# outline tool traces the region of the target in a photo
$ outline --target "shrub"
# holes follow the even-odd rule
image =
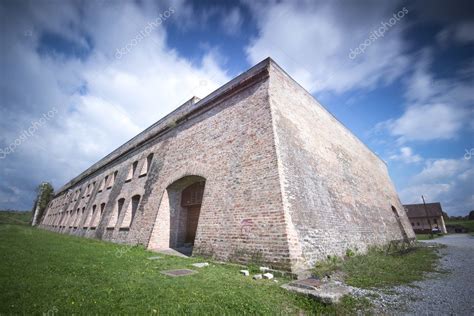
[[[351,249],[349,247],[346,251],[346,257],[350,258],[351,257],[355,256],[356,253]]]
[[[342,259],[336,256],[332,256],[328,255],[327,259],[323,261],[320,261],[315,264],[315,268],[313,270],[314,275],[320,278],[324,277],[329,276],[336,271],[340,270],[342,265]]]

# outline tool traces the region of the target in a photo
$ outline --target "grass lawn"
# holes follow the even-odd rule
[[[344,262],[343,267],[343,271],[348,275],[346,282],[350,285],[363,288],[380,287],[384,287],[405,284],[418,280],[423,280],[425,272],[432,272],[437,271],[436,267],[439,256],[435,248],[422,247],[418,247],[413,250],[406,253],[398,254],[385,254],[384,252],[373,250],[366,255],[362,256],[355,256]]]
[[[469,232],[474,232],[474,221],[472,220],[450,220],[446,221],[445,225],[457,225],[465,227],[468,231]]]
[[[0,314],[40,314],[44,313],[75,314],[196,314],[214,315],[245,314],[329,314],[355,314],[356,310],[365,306],[365,301],[347,297],[338,306],[326,306],[305,297],[298,296],[281,289],[282,279],[277,283],[270,280],[255,281],[239,274],[239,267],[212,263],[207,267],[200,269],[191,267],[191,263],[202,261],[199,257],[189,259],[163,255],[161,259],[149,261],[148,256],[158,256],[139,247],[130,247],[94,240],[59,234],[20,225],[1,224],[0,229],[0,252],[2,256],[0,267],[0,283],[2,287],[0,294]],[[175,278],[163,275],[159,271],[179,268],[190,268],[200,271],[194,275]]]
[[[224,265],[200,258],[182,258],[162,255],[147,251],[141,247],[133,247],[54,233],[28,226],[31,213],[0,212],[0,251],[2,258],[0,265],[0,314],[37,314],[48,313],[71,314],[191,314],[221,315],[238,314],[355,314],[359,311],[368,312],[370,305],[366,299],[347,297],[338,305],[328,306],[305,297],[290,293],[280,288],[280,284],[290,281],[278,277],[279,283],[268,280],[255,281],[239,274],[240,268],[234,265]],[[405,254],[387,255],[383,252],[372,250],[365,256],[357,255],[341,261],[335,258],[314,271],[320,272],[343,271],[347,284],[363,288],[384,287],[421,280],[424,272],[434,271],[438,255],[434,248],[419,247]],[[197,274],[175,278],[164,275],[159,271],[183,268],[198,270]],[[201,269],[192,267],[192,263],[205,261],[210,262],[210,266]],[[161,256],[159,260],[149,260],[149,256]]]
[[[363,288],[382,288],[409,283],[418,280],[423,280],[425,272],[432,272],[436,271],[436,267],[439,256],[436,248],[430,248],[422,246],[418,246],[407,252],[403,253],[388,254],[380,250],[371,250],[365,255],[357,255],[341,260],[333,257],[329,260],[316,266],[314,272],[320,276],[336,271],[342,272],[346,283],[353,286]]]
[[[20,224],[27,225],[30,223],[31,217],[32,216],[31,212],[25,211],[27,212],[19,211],[0,211],[0,224]]]
[[[419,240],[427,240],[434,239],[438,238],[443,236],[442,235],[432,234],[434,235],[426,234],[416,234],[416,239]]]

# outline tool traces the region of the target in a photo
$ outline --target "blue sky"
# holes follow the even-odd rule
[[[42,181],[50,181],[57,188],[117,147],[194,95],[202,97],[269,55],[387,163],[391,175],[403,203],[420,203],[422,194],[430,202],[439,201],[450,215],[463,215],[474,208],[474,126],[474,9],[471,1],[231,1],[110,1],[3,0],[0,4],[0,208],[31,209],[36,185]]]

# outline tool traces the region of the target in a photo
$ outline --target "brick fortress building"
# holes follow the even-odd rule
[[[247,262],[258,259],[274,268],[295,271],[311,268],[315,262],[331,255],[344,255],[347,249],[365,251],[370,245],[383,245],[395,240],[413,240],[413,230],[389,176],[385,163],[368,148],[273,61],[269,57],[203,99],[193,98],[93,165],[61,188],[47,209],[39,226],[57,232],[133,245],[140,244],[150,249],[174,249],[179,252],[211,256],[220,260]]]

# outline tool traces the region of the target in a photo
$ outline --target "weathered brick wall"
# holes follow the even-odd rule
[[[105,212],[97,229],[83,228],[86,216],[81,221],[77,228],[48,228],[72,234],[130,244],[141,244],[152,247],[169,243],[170,237],[166,232],[160,236],[159,232],[167,229],[171,223],[169,211],[160,218],[157,214],[161,200],[168,186],[183,177],[193,175],[204,177],[206,182],[193,254],[212,255],[218,259],[238,261],[261,260],[277,268],[290,269],[289,258],[283,211],[270,108],[268,100],[268,81],[266,67],[262,67],[257,77],[252,76],[254,83],[222,100],[218,100],[210,109],[202,113],[197,113],[137,150],[122,154],[122,149],[119,158],[100,168],[100,163],[93,166],[96,171],[87,171],[82,174],[87,176],[71,186],[73,192],[79,188],[85,188],[89,183],[96,182],[95,188],[90,196],[70,202],[62,200],[63,194],[54,200],[64,204],[58,208],[52,207],[50,211],[85,209],[88,214],[93,206],[106,203]],[[142,196],[137,213],[129,230],[118,229],[131,197],[137,194]],[[155,154],[149,174],[144,177],[134,177],[132,181],[125,182],[131,163],[138,161],[138,171],[150,153]],[[114,229],[107,229],[107,224],[120,198],[125,198],[125,203]],[[106,175],[118,171],[117,177],[113,186],[98,193],[98,184]]]
[[[179,220],[179,190],[195,178],[205,179],[205,187],[193,253],[213,256],[220,260],[242,261],[261,261],[275,268],[296,270],[308,268],[317,260],[331,254],[342,255],[349,248],[363,251],[370,245],[379,245],[403,237],[402,229],[411,239],[414,235],[388,174],[385,164],[323,108],[305,91],[268,59],[198,102],[191,100],[110,154],[64,186],[48,208],[42,227],[60,232],[130,244],[141,244],[153,249],[166,247],[181,242],[185,236],[179,236],[175,228],[186,224]],[[121,228],[131,200],[136,194],[141,196],[137,212],[129,228]],[[114,227],[107,227],[120,199],[126,200]],[[153,154],[152,163],[146,175],[140,175],[149,154]],[[91,211],[95,205],[96,213],[92,220],[98,223],[96,229],[89,225]],[[101,184],[106,176],[115,179],[113,184],[102,188]],[[138,161],[135,176],[128,182],[131,165]],[[392,204],[400,214],[398,221],[391,209]],[[103,203],[105,206],[103,216],[97,217]],[[77,210],[81,216],[74,218]]]
[[[272,107],[281,180],[288,225],[288,234],[294,247],[291,251],[295,264],[305,267],[311,267],[316,260],[323,259],[328,255],[343,255],[347,249],[365,251],[369,245],[381,245],[395,239],[402,239],[403,235],[391,208],[392,204],[398,210],[403,227],[409,238],[414,238],[414,233],[391,181],[385,164],[302,88],[282,71],[279,67],[272,63],[270,74],[270,102]]]

